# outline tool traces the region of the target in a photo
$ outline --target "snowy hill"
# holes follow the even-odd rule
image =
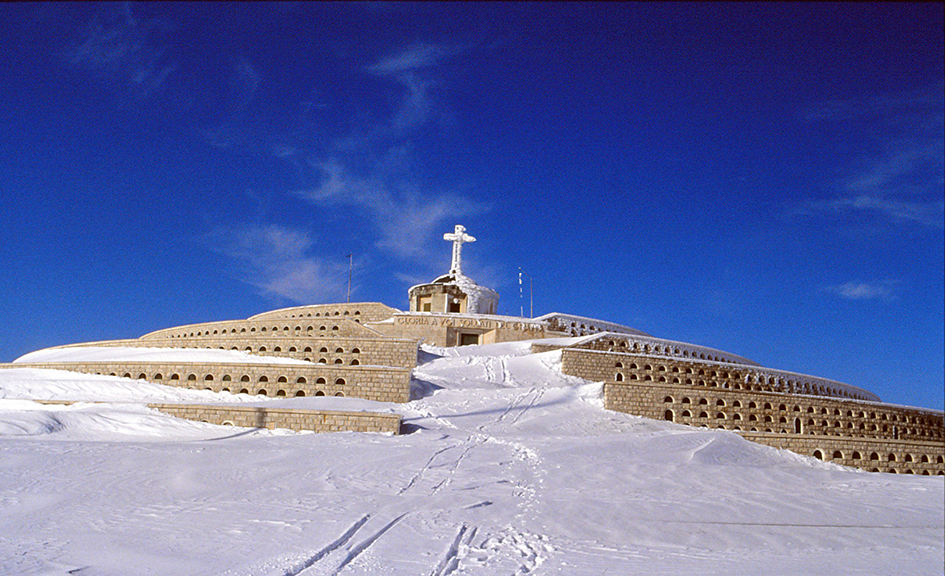
[[[408,433],[401,436],[348,433],[314,435],[232,428],[174,419],[140,406],[149,401],[234,402],[251,398],[167,387],[107,377],[28,369],[0,370],[0,574],[318,575],[323,574],[485,575],[500,574],[942,574],[945,478],[865,473],[754,444],[730,432],[696,429],[603,410],[599,385],[563,375],[557,370],[560,352],[528,355],[528,342],[447,349],[425,348],[414,378],[415,401],[403,405],[374,403],[371,409],[401,413]],[[25,399],[107,400],[117,404],[42,405]],[[321,397],[319,407],[347,409],[352,399]]]

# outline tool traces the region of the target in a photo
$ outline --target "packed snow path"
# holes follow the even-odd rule
[[[944,478],[863,473],[746,442],[733,433],[695,429],[602,410],[599,385],[559,374],[559,353],[529,354],[525,343],[449,349],[426,349],[415,375],[416,401],[388,408],[402,413],[408,435],[396,436],[348,433],[314,435],[226,428],[172,419],[135,406],[48,407],[20,400],[0,400],[0,574],[348,575],[639,574],[781,574],[891,573],[942,574]],[[110,386],[116,379],[101,378],[100,386]]]

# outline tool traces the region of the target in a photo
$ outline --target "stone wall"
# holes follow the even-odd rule
[[[217,424],[269,429],[282,428],[298,431],[329,432],[347,431],[362,432],[376,432],[399,434],[401,422],[401,415],[366,412],[332,411],[320,410],[300,410],[260,407],[162,404],[148,404],[148,406],[175,417]]]
[[[745,432],[741,430],[740,435],[751,441],[836,463],[875,472],[884,472],[927,475],[945,475],[945,446],[940,442],[917,442],[862,438],[815,437],[803,435]]]
[[[420,313],[402,313],[394,316],[391,320],[370,326],[385,335],[394,338],[405,338],[418,341],[423,340],[425,344],[439,346],[455,346],[460,344],[459,334],[478,334],[480,344],[546,338],[544,325],[521,318],[502,316]]]
[[[940,414],[929,411],[856,401],[774,393],[721,390],[701,390],[694,387],[662,384],[609,383],[604,384],[604,407],[617,411],[694,426],[733,430],[752,440],[768,445],[790,449],[805,455],[837,460],[844,464],[869,470],[945,474],[945,425]],[[890,453],[901,464],[898,468],[889,463]],[[871,459],[873,453],[883,455]]]
[[[656,382],[681,384],[737,390],[781,392],[856,399],[868,401],[879,401],[878,397],[863,389],[839,382],[778,370],[697,359],[606,351],[577,348],[564,348],[562,360],[568,373],[593,381],[618,382]]]
[[[593,381],[604,381],[604,402],[607,409],[694,426],[733,430],[754,441],[869,470],[923,474],[945,474],[945,415],[937,411],[895,406],[871,401],[785,392],[743,385],[743,376],[756,368],[714,364],[705,361],[685,362],[670,358],[658,358],[600,351],[564,348],[562,352],[562,372]]]
[[[153,403],[146,406],[174,417],[213,424],[272,429],[279,428],[297,431],[312,431],[317,433],[347,431],[399,434],[401,423],[401,415],[385,413],[276,408],[260,406],[234,406],[218,405]],[[37,403],[51,405],[67,405],[76,403],[72,401],[33,400]]]
[[[397,309],[378,302],[360,302],[358,303],[342,303],[299,306],[270,311],[252,316],[248,320],[259,320],[303,318],[348,317],[359,322],[376,322],[384,320],[401,311]]]
[[[94,342],[62,346],[56,348],[83,347],[142,347],[219,349],[240,351],[262,356],[287,357],[321,364],[362,365],[402,367],[415,367],[417,361],[418,341],[411,339],[383,338],[332,338],[277,336],[247,338],[239,335],[228,334],[168,339],[135,339]]]
[[[224,336],[247,338],[266,337],[270,336],[307,337],[376,338],[382,334],[360,323],[360,319],[352,319],[344,317],[331,317],[329,318],[281,319],[276,318],[270,319],[241,320],[210,322],[181,326],[159,330],[142,336],[140,340],[194,338],[195,337]]]
[[[302,365],[235,363],[214,364],[143,362],[56,362],[52,363],[23,363],[0,365],[0,368],[36,368],[66,370],[83,373],[107,375],[146,380],[154,383],[188,388],[276,396],[352,396],[371,400],[389,402],[409,402],[410,369],[390,367],[325,365],[318,364]]]

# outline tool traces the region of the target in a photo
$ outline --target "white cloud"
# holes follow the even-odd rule
[[[229,81],[229,87],[227,105],[227,117],[219,126],[214,129],[207,131],[207,140],[211,145],[221,148],[226,148],[243,139],[248,109],[259,87],[261,81],[260,76],[255,67],[247,60],[241,59],[235,62]],[[278,155],[279,151],[273,150],[274,154]]]
[[[131,3],[110,5],[104,17],[93,19],[79,42],[65,52],[66,59],[73,64],[105,75],[115,80],[125,82],[138,97],[148,97],[163,86],[171,74],[177,70],[177,64],[166,58],[164,49],[158,45],[152,36],[165,25],[157,21],[142,21],[135,18],[131,11]]]
[[[348,267],[346,258],[342,255],[330,260],[313,255],[314,242],[307,234],[290,228],[270,225],[218,229],[209,236],[211,247],[236,262],[238,279],[255,287],[264,296],[304,303],[336,301],[345,294]]]
[[[838,285],[828,286],[827,290],[844,298],[852,300],[873,300],[877,299],[890,300],[895,298],[894,289],[898,282],[891,280],[867,282],[853,281]]]
[[[418,258],[426,255],[431,241],[442,231],[449,231],[458,219],[485,212],[486,206],[462,195],[447,191],[433,190],[419,184],[412,170],[412,151],[409,140],[412,135],[429,124],[435,113],[435,105],[429,91],[435,82],[419,76],[420,69],[428,69],[458,51],[420,43],[381,60],[365,70],[381,76],[389,76],[403,91],[400,101],[392,112],[366,130],[356,131],[335,141],[332,153],[310,160],[307,165],[310,171],[306,176],[313,185],[296,193],[314,204],[353,207],[361,212],[378,238],[375,243],[377,247],[401,258]]]
[[[872,213],[894,221],[921,225],[926,227],[941,228],[945,227],[945,201],[941,200],[913,201],[900,200],[872,195],[859,195],[838,198],[823,202],[810,202],[809,207],[819,211],[829,211],[838,213],[851,212],[863,212]]]
[[[381,75],[399,74],[433,66],[442,60],[458,53],[457,49],[442,46],[418,43],[384,58],[366,68],[370,72]]]
[[[445,233],[456,219],[481,213],[486,209],[484,205],[455,194],[423,192],[417,189],[399,169],[383,162],[378,162],[368,176],[355,176],[336,159],[313,164],[321,177],[320,183],[312,189],[298,192],[300,196],[318,204],[330,204],[354,207],[363,211],[379,236],[376,246],[402,258],[423,257],[430,239],[435,237],[441,227]]]
[[[847,173],[838,184],[834,198],[827,200],[814,200],[806,204],[806,213],[861,214],[896,223],[943,229],[945,225],[945,203],[942,198],[942,190],[945,185],[945,143],[942,136],[942,120],[945,115],[941,86],[931,86],[912,91],[857,100],[818,103],[803,118],[809,121],[825,121],[838,122],[852,120],[867,127],[876,136],[863,140],[864,153],[860,160],[848,168]]]

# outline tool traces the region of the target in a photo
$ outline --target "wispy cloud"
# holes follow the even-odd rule
[[[381,59],[375,63],[366,67],[367,71],[380,75],[400,75],[433,66],[443,60],[459,53],[461,49],[430,44],[418,43],[401,50]]]
[[[895,288],[898,282],[890,280],[867,282],[853,281],[838,285],[828,286],[826,290],[848,300],[890,300],[895,299]]]
[[[861,158],[847,169],[847,173],[835,187],[833,199],[808,201],[803,211],[807,213],[861,214],[896,223],[935,228],[945,228],[945,205],[942,198],[942,190],[945,185],[945,139],[941,130],[945,111],[941,86],[932,86],[908,92],[856,100],[817,103],[803,114],[802,119],[813,122],[837,122],[854,121],[869,128],[876,136],[863,143],[867,147]]]
[[[799,115],[801,119],[808,121],[841,121],[867,118],[889,119],[891,115],[910,114],[917,109],[935,108],[941,101],[941,86],[925,86],[903,92],[868,96],[861,98],[841,100],[829,100],[813,102],[800,111]]]
[[[224,121],[217,127],[207,132],[207,139],[211,145],[222,148],[227,148],[243,138],[241,133],[246,129],[246,118],[250,104],[255,96],[261,80],[258,72],[249,60],[239,59],[233,66],[229,81],[228,97],[226,107],[227,115]],[[285,153],[285,149],[274,149],[273,154]]]
[[[457,194],[422,191],[395,164],[381,159],[368,168],[367,174],[359,175],[352,172],[339,159],[333,159],[313,163],[312,167],[320,176],[320,183],[316,187],[298,192],[301,197],[321,206],[347,206],[362,210],[378,233],[377,246],[401,258],[424,256],[429,240],[435,237],[438,230],[453,219],[480,214],[488,207]]]
[[[212,248],[230,258],[237,264],[237,276],[243,281],[253,286],[264,296],[298,302],[317,302],[336,301],[346,292],[347,264],[340,257],[329,261],[314,254],[315,243],[307,234],[291,228],[269,225],[217,229],[207,238]]]
[[[355,118],[372,118],[331,136],[329,124],[311,126],[320,132],[317,137],[280,140],[269,152],[296,167],[302,184],[293,194],[316,207],[320,218],[344,221],[346,225],[335,232],[334,241],[340,242],[345,234],[358,234],[356,245],[363,246],[365,241],[385,256],[422,262],[431,260],[432,247],[462,218],[481,213],[488,207],[464,194],[423,183],[423,176],[416,168],[411,140],[436,128],[433,122],[440,106],[433,96],[437,83],[432,75],[456,50],[420,44],[389,55],[361,68],[359,73],[377,87],[377,78],[398,96],[394,99],[380,98],[366,105],[364,115],[354,114]],[[316,244],[308,234],[284,226],[260,225],[221,229],[211,236],[211,245],[238,265],[240,277],[257,288],[262,295],[300,302],[316,302],[343,297],[347,276],[347,260],[326,254],[325,248]],[[227,146],[240,135],[233,131],[251,119],[254,95],[259,88],[261,74],[247,62],[242,62],[233,70],[231,120],[211,135],[214,146]],[[380,114],[371,105],[379,102],[389,106]],[[445,257],[435,268],[446,268],[448,261]],[[349,222],[358,222],[354,231]],[[360,257],[374,259],[370,253]]]
[[[937,228],[945,228],[945,203],[941,200],[907,201],[887,198],[873,195],[858,195],[841,197],[826,201],[813,201],[808,204],[808,208],[821,212],[844,213],[864,212],[871,213],[892,221]]]
[[[91,21],[81,39],[64,52],[66,60],[73,64],[102,74],[113,80],[125,83],[132,92],[142,98],[149,96],[161,88],[177,68],[177,64],[166,57],[164,49],[152,37],[167,26],[163,21],[143,21],[134,17],[131,3],[108,5],[106,14]]]
[[[436,237],[438,231],[453,220],[478,214],[488,209],[485,205],[456,192],[439,190],[420,185],[414,174],[410,138],[419,130],[427,128],[434,115],[435,104],[429,92],[436,82],[418,72],[426,72],[456,53],[456,49],[418,43],[364,68],[367,72],[390,79],[401,89],[401,98],[389,115],[378,120],[366,130],[358,130],[336,140],[331,153],[310,158],[306,163],[311,186],[297,192],[299,196],[319,205],[348,206],[362,211],[377,233],[376,246],[400,258],[415,258],[426,254],[430,241]]]

